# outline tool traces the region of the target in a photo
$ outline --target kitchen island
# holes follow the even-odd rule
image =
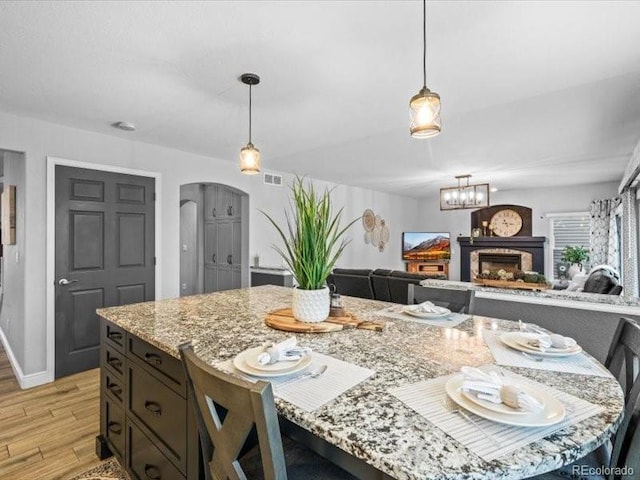
[[[454,328],[431,327],[418,323],[395,320],[382,332],[354,329],[322,334],[299,334],[298,343],[319,352],[375,371],[374,375],[317,410],[309,412],[276,397],[276,407],[284,422],[286,432],[307,443],[362,478],[371,479],[473,478],[494,479],[520,479],[551,470],[583,456],[603,443],[617,427],[623,406],[622,391],[614,378],[579,375],[521,368],[511,368],[517,373],[603,407],[604,411],[560,432],[491,461],[478,457],[390,393],[393,388],[455,373],[464,365],[477,366],[495,363],[482,338],[483,328],[511,330],[514,323],[476,316]],[[265,326],[263,320],[267,312],[290,306],[292,290],[282,287],[264,286],[254,288],[102,309],[97,312],[103,320],[102,380],[103,384],[101,431],[105,437],[117,438],[120,462],[139,478],[159,476],[160,469],[165,468],[172,473],[161,478],[197,478],[197,441],[177,359],[179,345],[190,340],[198,356],[213,366],[233,358],[240,352],[268,341],[281,341],[289,335]],[[345,309],[363,320],[380,319],[373,313],[393,304],[343,296]],[[171,401],[171,411],[185,421],[183,429],[164,423],[167,405],[145,396],[161,389]],[[127,434],[121,438],[113,432],[122,430],[108,418],[110,408],[118,417],[115,423],[123,423]],[[123,384],[114,389],[123,398],[118,407],[109,383],[112,376]],[[106,444],[113,450],[115,440],[109,439]],[[114,365],[124,373],[118,378]],[[163,440],[163,431],[172,437]]]

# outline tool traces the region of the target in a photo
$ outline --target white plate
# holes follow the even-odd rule
[[[483,407],[470,400],[461,393],[459,389],[464,377],[463,375],[456,375],[448,380],[445,386],[446,393],[453,401],[466,410],[479,416],[495,422],[514,426],[531,427],[540,427],[553,425],[560,422],[565,418],[566,412],[563,404],[553,395],[544,389],[536,390],[539,396],[544,402],[545,406],[542,412],[519,415],[514,415],[496,412]]]
[[[426,319],[443,317],[451,314],[450,310],[444,307],[434,306],[434,309],[438,310],[435,312],[423,312],[418,310],[419,305],[410,305],[403,307],[402,312],[415,317]]]
[[[483,408],[507,415],[526,415],[532,413],[526,410],[514,409],[502,403],[498,404],[478,398],[476,393],[474,392],[461,391],[461,394],[467,399],[473,402]],[[530,395],[540,402],[541,404],[545,405],[544,398],[539,391],[526,386],[518,386],[518,388]]]
[[[257,355],[265,350],[263,347],[256,347],[243,351],[234,358],[233,363],[235,368],[242,372],[253,376],[262,377],[276,377],[289,375],[300,371],[304,369],[310,364],[312,359],[310,354],[304,355],[300,360],[292,362],[280,362],[270,365],[261,365],[257,364]]]
[[[518,332],[508,332],[500,335],[499,338],[505,345],[516,350],[530,354],[549,357],[565,357],[575,355],[582,352],[582,348],[578,345],[566,350],[555,349],[544,352],[523,344],[527,341],[538,337],[539,334]]]

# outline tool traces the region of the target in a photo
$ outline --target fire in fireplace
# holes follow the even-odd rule
[[[486,253],[480,253],[478,258],[479,264],[478,272],[483,272],[487,270],[492,271],[497,271],[501,269],[505,270],[507,272],[514,272],[522,269],[521,255],[517,254]]]

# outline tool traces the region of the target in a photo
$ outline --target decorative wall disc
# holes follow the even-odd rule
[[[390,239],[390,230],[384,218],[380,214],[376,215],[373,210],[367,209],[363,212],[362,219],[362,223],[365,231],[363,238],[365,244],[371,245],[380,252],[383,252]]]
[[[362,217],[362,221],[365,231],[369,232],[373,230],[375,226],[375,216],[374,212],[370,209],[366,209],[363,214]]]

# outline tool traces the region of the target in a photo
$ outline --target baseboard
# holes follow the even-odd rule
[[[6,353],[14,373],[21,389],[26,389],[52,382],[53,380],[50,376],[47,371],[38,372],[30,374],[24,374],[14,354],[3,330],[0,327],[0,340]]]

